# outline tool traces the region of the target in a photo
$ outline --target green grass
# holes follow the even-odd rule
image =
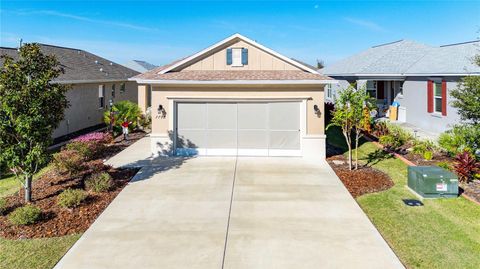
[[[56,238],[34,239],[12,240],[8,240],[0,237],[0,268],[4,269],[25,268],[52,268],[64,254],[78,239],[81,235],[71,235]],[[10,175],[0,179],[0,197],[11,195],[17,192],[21,187],[20,183],[14,176]],[[40,171],[34,176],[34,180],[51,168],[47,167]]]
[[[13,240],[7,240],[0,238],[0,268],[6,269],[23,268],[52,268],[64,254],[78,239],[81,235],[70,235],[57,238],[37,239]]]
[[[359,147],[359,159],[364,163],[370,162],[373,167],[386,173],[391,177],[395,184],[391,189],[378,193],[369,194],[356,198],[359,204],[405,265],[409,268],[480,268],[480,206],[461,197],[453,199],[446,199],[424,200],[424,207],[407,207],[401,199],[418,199],[405,187],[407,178],[407,166],[401,161],[383,153],[372,143],[366,142]],[[338,146],[338,139],[334,139],[333,143]],[[331,143],[331,137],[327,137]]]

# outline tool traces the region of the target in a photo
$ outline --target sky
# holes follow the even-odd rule
[[[161,65],[197,52],[235,33],[240,33],[284,55],[313,64],[319,59],[327,65],[373,46],[402,39],[408,39],[434,46],[475,40],[480,37],[480,0],[472,1],[271,1],[83,1],[12,1],[0,0],[0,46],[17,47],[21,38],[25,42],[36,42],[76,48],[85,50],[118,63],[124,63],[130,60],[144,60],[157,65]]]

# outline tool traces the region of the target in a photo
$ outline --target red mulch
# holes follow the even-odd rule
[[[394,183],[387,174],[368,166],[362,166],[357,170],[349,170],[348,164],[345,158],[341,155],[338,155],[326,158],[330,165],[353,197],[358,197],[364,194],[382,191],[386,190],[393,187]],[[333,160],[341,161],[345,162],[342,164],[335,164]]]
[[[0,236],[9,239],[38,238],[55,237],[84,232],[95,220],[126,185],[139,169],[117,169],[104,165],[102,159],[109,158],[146,135],[142,132],[137,132],[130,135],[130,140],[123,141],[117,137],[113,143],[107,147],[97,159],[90,161],[85,164],[86,168],[80,174],[73,177],[66,175],[58,175],[53,171],[49,171],[33,182],[32,189],[32,204],[42,209],[42,219],[37,223],[31,225],[19,226],[12,225],[7,218],[8,213],[12,212],[16,208],[22,206],[24,202],[23,190],[14,195],[6,197],[7,203],[7,212],[0,217]],[[72,209],[68,209],[62,208],[57,205],[57,195],[67,188],[84,188],[84,180],[93,173],[99,171],[104,171],[109,173],[112,177],[115,186],[109,192],[101,193],[95,193],[89,192],[88,197],[79,207]]]
[[[480,180],[476,180],[467,184],[463,184],[462,186],[463,190],[463,194],[467,196],[472,199],[478,203],[480,203]]]

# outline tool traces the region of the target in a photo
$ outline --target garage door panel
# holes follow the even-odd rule
[[[207,148],[236,148],[237,144],[236,140],[237,134],[236,130],[208,130],[207,133]]]
[[[247,129],[260,129],[264,130],[267,129],[268,123],[268,104],[264,103],[238,103],[238,130]]]
[[[205,131],[201,130],[178,130],[177,142],[176,147],[179,148],[205,148],[206,146],[206,142]]]
[[[207,103],[207,115],[208,113],[207,122],[207,129],[211,129],[236,130],[237,126],[237,109],[236,104],[228,103]]]
[[[206,125],[206,103],[179,103],[177,107],[177,129],[204,129]]]
[[[300,145],[299,132],[297,131],[270,131],[269,142],[269,148],[272,149],[281,149],[298,150],[300,149]]]
[[[298,102],[275,102],[269,104],[269,126],[270,130],[298,130],[300,125],[300,108]]]
[[[265,130],[238,130],[238,148],[241,149],[268,149],[268,132]]]

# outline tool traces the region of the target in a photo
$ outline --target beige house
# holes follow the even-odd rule
[[[66,94],[70,106],[66,109],[64,119],[53,133],[53,138],[60,140],[76,133],[93,129],[98,128],[104,125],[103,114],[109,107],[110,99],[113,103],[124,100],[129,100],[133,102],[137,102],[137,83],[127,79],[139,73],[138,72],[83,50],[43,44],[39,44],[43,53],[55,56],[64,70],[64,74],[60,75],[55,81],[57,83],[70,85],[71,89]],[[18,58],[18,53],[17,48],[12,48],[0,47],[0,55],[7,55],[14,58]]]
[[[309,158],[325,158],[325,132],[323,107],[324,99],[324,85],[336,82],[331,78],[321,75],[313,68],[284,56],[242,35],[236,34],[218,43],[191,56],[136,76],[131,79],[139,84],[139,104],[144,110],[151,105],[152,113],[152,122],[151,147],[153,155],[181,155],[248,156],[301,156]]]

